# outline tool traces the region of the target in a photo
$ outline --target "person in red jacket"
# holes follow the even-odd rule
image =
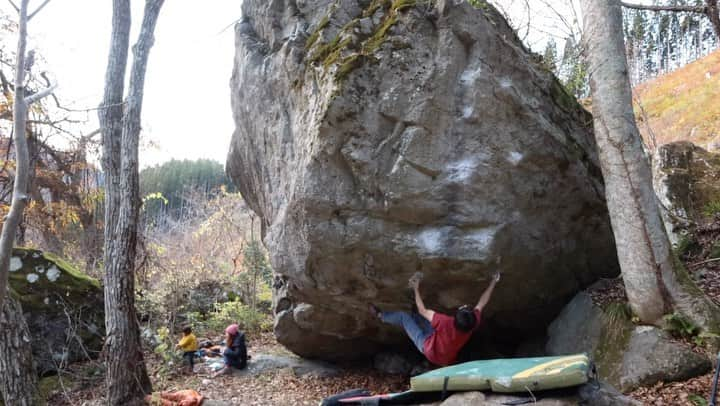
[[[474,330],[479,326],[483,309],[489,301],[496,285],[500,278],[500,273],[497,272],[473,309],[466,305],[459,307],[454,316],[450,316],[426,308],[422,299],[419,289],[421,278],[417,273],[409,282],[414,294],[418,313],[380,311],[375,305],[370,304],[370,311],[384,322],[402,327],[418,349],[431,363],[441,366],[451,365],[456,361],[458,353],[470,338]]]

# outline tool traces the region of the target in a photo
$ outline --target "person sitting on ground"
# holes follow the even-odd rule
[[[243,332],[239,331],[239,326],[236,324],[232,324],[227,327],[225,331],[226,348],[223,353],[224,367],[213,376],[216,376],[230,372],[231,368],[244,369],[247,363],[247,351],[245,341],[245,336]]]
[[[198,349],[198,343],[196,338],[192,331],[191,327],[185,326],[182,331],[183,331],[183,337],[178,343],[175,348],[183,351],[183,359],[187,362],[188,366],[188,372],[190,373],[194,372],[194,360],[195,354]]]
[[[489,301],[496,284],[500,278],[499,271],[493,277],[488,288],[483,293],[476,306],[472,309],[466,305],[460,307],[452,317],[426,308],[420,295],[419,286],[422,277],[419,273],[414,275],[409,282],[414,292],[417,313],[397,312],[383,312],[373,304],[369,305],[371,313],[384,322],[402,327],[418,349],[432,363],[439,366],[447,366],[456,362],[457,355],[470,338],[474,330],[479,326],[483,309]]]

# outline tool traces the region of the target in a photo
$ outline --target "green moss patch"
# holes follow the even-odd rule
[[[341,81],[368,59],[372,60],[371,55],[386,42],[390,28],[398,22],[401,11],[417,5],[419,0],[373,0],[362,13],[361,17],[365,18],[372,17],[381,9],[384,16],[371,34],[363,38],[352,34],[353,29],[358,25],[360,18],[353,19],[343,26],[337,36],[326,43],[319,43],[320,31],[326,27],[335,10],[334,7],[327,16],[323,18],[306,42],[306,49],[309,53],[308,62],[322,65],[326,72],[336,65],[335,79]],[[402,48],[408,48],[409,44],[403,44]]]
[[[603,379],[615,385],[619,384],[620,377],[619,375],[624,353],[628,345],[634,326],[629,318],[626,317],[625,304],[611,304],[603,314],[603,330],[597,347],[593,355],[597,367],[598,373]]]
[[[11,271],[9,275],[10,287],[20,300],[25,311],[40,310],[44,311],[61,312],[54,303],[61,299],[66,303],[83,306],[96,306],[98,301],[102,305],[102,288],[98,281],[86,275],[65,261],[52,254],[32,249],[14,248],[11,263]]]
[[[318,25],[308,38],[306,42],[306,50],[310,50],[319,37],[322,30],[328,25],[329,21],[329,17],[327,14],[318,24]]]

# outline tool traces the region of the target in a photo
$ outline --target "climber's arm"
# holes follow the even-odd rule
[[[435,313],[434,311],[426,308],[422,299],[419,289],[419,285],[420,281],[418,280],[411,280],[410,282],[414,292],[415,300],[417,309],[419,314],[432,323],[432,319]]]
[[[494,275],[492,280],[491,280],[490,284],[483,293],[479,300],[479,301],[475,307],[478,311],[482,312],[483,308],[487,305],[492,295],[494,289],[496,285],[500,278],[500,274],[499,272]]]

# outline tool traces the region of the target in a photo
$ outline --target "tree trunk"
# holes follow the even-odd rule
[[[6,405],[33,406],[42,403],[38,393],[36,373],[33,367],[29,333],[20,305],[9,293],[8,285],[10,260],[18,226],[22,219],[24,209],[27,203],[27,185],[29,173],[29,158],[26,133],[28,106],[33,102],[26,98],[24,85],[26,69],[25,62],[28,14],[28,0],[22,0],[19,7],[18,44],[14,86],[13,121],[13,132],[16,156],[16,169],[11,206],[0,233],[0,377],[0,390]]]
[[[137,220],[139,204],[138,177],[138,149],[144,80],[149,51],[153,43],[153,32],[163,0],[147,0],[139,38],[133,50],[134,56],[126,105],[121,106],[124,84],[124,75],[127,64],[130,22],[130,6],[128,0],[114,0],[111,48],[106,75],[106,88],[100,118],[103,135],[103,165],[107,177],[105,227],[105,303],[107,336],[105,346],[107,370],[106,380],[108,389],[107,403],[113,405],[141,404],[143,396],[152,390],[143,357],[139,329],[135,309],[135,280],[134,273],[137,237]]]
[[[718,7],[718,0],[706,0],[706,14],[712,24],[717,38],[720,40],[720,10]]]
[[[33,366],[29,332],[19,302],[9,294],[3,303],[0,315],[0,370],[2,374],[0,381],[0,388],[5,405],[22,406],[35,406],[43,403],[37,390],[37,376]]]
[[[27,202],[27,184],[29,172],[29,156],[26,135],[26,129],[28,110],[28,104],[25,99],[25,63],[27,28],[27,11],[29,0],[22,0],[20,6],[19,13],[17,58],[14,85],[13,122],[13,137],[15,145],[16,163],[16,168],[11,205],[8,215],[4,222],[0,236],[0,306],[2,306],[5,295],[8,291],[9,264],[18,226],[23,216],[23,212]]]
[[[673,252],[661,218],[652,184],[652,176],[648,160],[642,148],[641,139],[635,122],[623,42],[621,0],[581,0],[581,7],[585,23],[585,50],[590,69],[595,132],[606,189],[607,202],[626,291],[633,312],[645,323],[661,324],[663,315],[674,309],[682,313],[706,330],[717,331],[720,325],[717,308],[694,284]]]

